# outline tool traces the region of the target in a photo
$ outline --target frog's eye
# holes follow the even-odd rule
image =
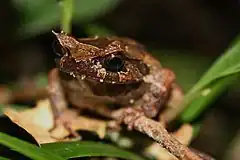
[[[70,53],[70,52],[69,48],[65,47],[64,47],[60,44],[58,40],[54,40],[52,45],[53,51],[53,52],[59,56],[60,57],[61,57],[66,54]]]
[[[115,56],[114,57],[110,57],[105,60],[104,63],[105,66],[107,70],[114,72],[117,72],[122,70],[124,66],[124,61],[121,57]]]
[[[58,40],[54,40],[52,44],[52,48],[54,53],[61,57],[62,56],[65,54],[64,48],[62,47]]]

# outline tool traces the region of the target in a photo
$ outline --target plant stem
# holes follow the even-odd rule
[[[61,4],[62,10],[61,8],[62,13],[61,20],[61,29],[66,33],[70,33],[71,31],[72,18],[73,10],[73,0],[63,0]]]

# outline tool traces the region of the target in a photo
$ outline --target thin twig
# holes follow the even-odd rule
[[[136,120],[134,124],[134,129],[135,129],[140,132],[145,134],[152,138],[159,143],[162,147],[166,149],[172,154],[176,157],[181,160],[203,160],[193,152],[186,146],[182,144],[169,134],[168,134],[167,130],[163,127],[161,123],[155,121],[144,116],[142,116]]]

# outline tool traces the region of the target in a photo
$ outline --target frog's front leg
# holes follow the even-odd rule
[[[134,103],[134,107],[129,107],[118,110],[112,113],[113,118],[121,122],[125,123],[128,127],[130,129],[134,128],[133,127],[135,122],[139,117],[144,116],[151,118],[155,117],[166,102],[171,91],[171,88],[173,83],[175,79],[175,75],[174,74],[171,70],[167,69],[164,68],[159,70],[156,68],[154,68],[149,75],[144,78],[144,83],[148,83],[149,84],[149,88],[148,89],[141,98]]]
[[[54,119],[54,123],[53,127],[50,131],[50,132],[54,129],[59,125],[63,125],[69,132],[72,135],[77,138],[79,138],[80,137],[78,133],[75,131],[71,129],[69,120],[64,117],[63,114],[66,111],[67,107],[67,100],[66,100],[63,88],[60,82],[59,71],[57,68],[55,68],[51,70],[48,75],[48,86],[47,88],[48,96],[51,106],[53,114]]]
[[[137,105],[141,105],[146,116],[150,118],[154,117],[158,114],[160,109],[165,105],[168,99],[170,92],[171,94],[172,85],[175,79],[175,75],[171,70],[163,68],[160,71],[156,69],[151,72],[153,73],[149,75],[144,78],[145,83],[151,84],[150,85],[149,90],[143,95],[142,99],[140,99]]]
[[[168,94],[170,94],[171,90],[175,77],[172,71],[166,69],[162,69],[159,71],[155,70],[155,71],[144,79],[145,82],[151,84],[148,90],[139,101],[138,100],[133,108],[129,107],[115,111],[112,115],[116,120],[120,121],[128,126],[128,129],[134,129],[142,133],[147,135],[153,139],[160,144],[160,146],[168,150],[172,154],[176,157],[181,160],[201,160],[201,158],[189,149],[189,148],[182,144],[168,133],[163,124],[150,119],[151,118],[156,116],[163,105],[165,105],[168,98]]]

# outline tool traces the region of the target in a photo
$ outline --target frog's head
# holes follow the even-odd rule
[[[103,83],[122,84],[127,84],[139,82],[143,80],[144,75],[148,74],[149,70],[147,65],[143,62],[144,54],[140,50],[138,51],[137,47],[134,48],[134,41],[128,41],[129,45],[124,42],[125,39],[114,37],[107,37],[101,38],[97,37],[77,39],[64,33],[58,33],[52,32],[56,35],[60,49],[59,48],[58,53],[61,57],[58,65],[60,70],[73,76],[79,78],[83,79],[85,78]]]

